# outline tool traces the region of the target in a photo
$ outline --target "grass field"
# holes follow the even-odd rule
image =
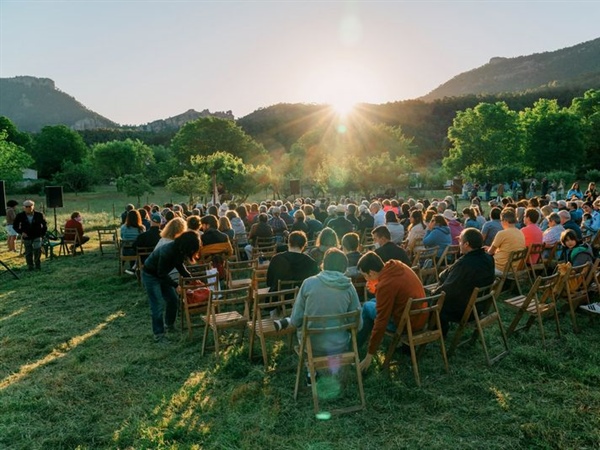
[[[19,273],[19,281],[5,272],[0,275],[0,449],[237,449],[401,449],[463,449],[600,449],[600,321],[579,316],[582,332],[574,335],[568,316],[561,317],[563,337],[559,339],[548,322],[546,349],[542,346],[537,328],[510,338],[511,353],[491,369],[486,366],[480,345],[462,347],[450,361],[450,374],[446,374],[436,345],[426,350],[420,365],[422,388],[416,387],[407,356],[399,356],[402,363],[388,376],[381,372],[380,362],[373,365],[364,380],[367,410],[319,421],[313,413],[310,389],[302,387],[297,403],[293,398],[296,358],[280,345],[274,345],[271,369],[266,373],[260,360],[249,362],[247,338],[242,346],[229,348],[219,362],[212,354],[200,357],[201,333],[196,329],[192,340],[177,331],[169,345],[156,345],[152,339],[149,310],[144,292],[131,276],[118,277],[116,256],[100,255],[94,232],[83,256],[42,259],[42,272],[24,272],[24,258],[7,252],[5,243],[0,244],[0,259]],[[68,198],[59,218],[59,226],[74,208],[83,211],[86,229],[112,218],[111,200],[115,201],[118,214],[128,199],[102,193]],[[324,408],[354,400],[351,382],[337,395],[336,379],[319,381],[320,395],[334,399],[322,402]],[[505,325],[512,319],[512,312],[502,309]]]

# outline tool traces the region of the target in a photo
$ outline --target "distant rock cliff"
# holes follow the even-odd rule
[[[165,119],[157,120],[141,126],[138,128],[144,131],[161,132],[161,131],[176,130],[182,127],[185,123],[196,120],[202,117],[216,117],[225,119],[234,120],[234,116],[231,110],[224,112],[216,112],[212,113],[206,109],[200,112],[191,109],[181,114]]]

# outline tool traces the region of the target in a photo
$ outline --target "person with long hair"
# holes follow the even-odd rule
[[[326,226],[319,234],[315,243],[315,247],[310,250],[309,254],[317,263],[319,266],[322,263],[323,257],[326,251],[330,248],[339,248],[339,241],[336,232],[332,229]]]
[[[426,232],[426,226],[423,220],[423,216],[422,211],[418,210],[413,210],[410,215],[410,224],[408,227],[408,234],[406,244],[406,250],[411,254],[415,251],[417,243],[422,242]]]
[[[187,231],[180,235],[173,241],[155,249],[146,260],[142,272],[142,278],[144,287],[148,296],[152,322],[152,328],[155,342],[166,343],[165,331],[173,332],[179,303],[178,284],[169,274],[174,268],[182,277],[190,277],[191,275],[184,265],[185,260],[192,259],[199,251],[201,246],[198,234],[193,231]]]
[[[7,205],[6,212],[6,224],[7,238],[8,252],[16,252],[16,240],[18,233],[14,229],[13,224],[17,213],[15,208],[19,203],[15,200],[9,200],[6,205]]]

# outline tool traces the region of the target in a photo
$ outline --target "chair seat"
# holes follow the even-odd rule
[[[251,322],[248,323],[248,327],[253,331],[258,334],[260,329],[259,321],[262,326],[262,332],[264,336],[271,335],[283,335],[290,334],[296,331],[296,329],[293,325],[289,325],[284,329],[277,331],[274,325],[274,319],[270,318],[265,318],[256,321],[256,327],[253,327]]]
[[[229,312],[219,313],[215,314],[214,317],[208,316],[203,316],[202,320],[208,324],[209,318],[215,320],[211,320],[212,324],[221,325],[237,323],[244,323],[248,321],[243,315],[236,311],[227,311]]]
[[[244,278],[242,279],[230,280],[229,283],[229,288],[232,289],[240,288],[249,286],[253,283],[251,278]]]

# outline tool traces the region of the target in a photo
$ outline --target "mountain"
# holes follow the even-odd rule
[[[40,78],[29,76],[18,76],[11,78],[0,78],[0,116],[6,116],[22,131],[37,132],[47,125],[63,124],[75,130],[112,129],[122,128],[119,124],[88,109],[73,97],[57,89],[53,80],[46,78]],[[200,112],[191,109],[181,114],[170,118],[157,120],[144,125],[125,128],[149,132],[159,133],[166,131],[178,130],[183,124],[201,117],[214,116],[234,120],[232,111],[212,113],[206,109]]]
[[[53,80],[46,78],[39,78],[28,76],[20,76],[12,78],[0,78],[0,115],[8,117],[21,131],[37,132],[47,125],[63,124],[77,130],[118,127],[116,123],[88,109],[71,96],[57,89]]]
[[[483,95],[532,91],[550,88],[600,88],[600,38],[570,47],[554,51],[512,58],[494,57],[485,65],[456,76],[421,98],[424,102],[447,97],[455,97],[472,94]]]

